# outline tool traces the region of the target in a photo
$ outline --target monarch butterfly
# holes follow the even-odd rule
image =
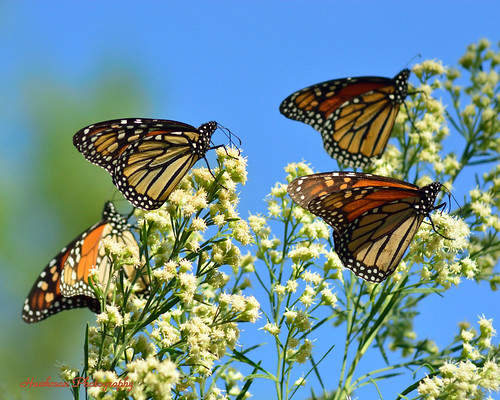
[[[280,105],[280,112],[285,116],[291,119],[301,121],[310,125],[321,133],[325,149],[330,156],[342,164],[355,167],[364,167],[383,153],[390,135],[400,106],[404,101],[407,95],[408,80],[410,73],[409,69],[404,69],[392,79],[383,77],[357,77],[332,80],[316,84],[298,91],[287,97]]]
[[[59,252],[44,269],[33,286],[25,301],[22,313],[23,320],[28,323],[37,322],[66,309],[87,307],[94,312],[100,312],[100,304],[88,283],[89,271],[94,268],[98,268],[100,282],[106,286],[110,275],[108,260],[101,240],[108,237],[139,251],[138,244],[130,230],[130,226],[124,217],[117,213],[112,203],[107,201],[102,214],[102,220],[85,231]],[[135,267],[127,266],[124,271],[127,277],[132,278],[135,272]],[[145,279],[138,283],[145,285]]]
[[[114,183],[125,197],[135,206],[147,210],[159,208],[166,200],[175,187],[197,160],[204,158],[207,151],[221,146],[211,146],[211,136],[219,125],[213,121],[204,124],[197,128],[177,121],[156,119],[130,118],[105,121],[85,127],[74,135],[73,142],[77,149],[91,162],[107,170],[111,175]]]
[[[288,186],[287,190],[292,199],[299,205],[325,220],[333,229],[335,250],[344,266],[352,270],[354,274],[370,282],[380,283],[394,272],[424,218],[437,209],[441,209],[445,204],[434,206],[435,200],[442,187],[441,183],[435,182],[422,188],[400,180],[369,174],[350,172],[329,172],[309,175],[295,179]]]

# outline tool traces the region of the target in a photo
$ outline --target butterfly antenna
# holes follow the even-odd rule
[[[420,58],[423,56],[419,53],[414,56],[406,63],[405,68],[408,68],[409,64],[413,62],[416,58]]]
[[[240,138],[232,132],[227,128],[218,123],[217,122],[217,127],[225,134],[229,141],[229,146],[235,146],[238,150],[238,157],[241,153],[240,147],[242,143]],[[211,141],[212,146],[209,149],[214,150],[222,147],[229,158],[237,159],[237,157],[232,156],[228,151],[226,145],[216,145]],[[204,158],[210,173],[214,179],[220,186],[226,190],[228,190],[217,178],[213,173],[207,160],[205,156]],[[238,141],[238,145],[232,140],[234,136]]]
[[[457,205],[459,209],[459,214],[462,215],[462,209],[460,205],[456,199],[448,188],[444,186],[442,186],[443,189],[448,196],[450,204],[449,212],[450,210],[451,212],[451,199],[453,199]]]
[[[239,155],[240,157],[241,153],[240,147],[242,143],[240,138],[229,130],[229,129],[217,123],[217,127],[225,134],[229,141],[229,146],[236,147],[238,150],[238,157]],[[226,146],[222,145],[217,145],[219,146],[213,146],[212,148],[224,147],[224,149],[227,155],[232,158],[236,159],[236,157],[230,155],[227,150]],[[232,137],[234,137],[238,140],[238,144],[237,144],[233,141]]]
[[[240,138],[229,130],[229,129],[219,124],[217,124],[218,128],[221,129],[229,140],[230,145],[234,144],[237,147],[241,146],[242,142]],[[238,144],[237,145],[234,141],[233,143],[232,137],[234,137],[238,140]]]
[[[461,206],[453,195],[451,191],[445,186],[441,184],[441,189],[445,192],[448,197],[448,202],[449,206],[447,212],[447,213],[451,213],[451,199],[453,199],[457,205],[460,210],[460,215],[461,213]],[[437,206],[440,207],[441,205]]]

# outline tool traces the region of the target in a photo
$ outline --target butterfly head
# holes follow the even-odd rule
[[[129,229],[130,225],[127,223],[127,219],[117,212],[115,207],[112,202],[108,201],[106,203],[102,213],[102,219],[110,224],[113,228],[113,234]]]
[[[425,196],[424,201],[427,205],[429,209],[428,212],[432,211],[433,210],[437,208],[435,206],[434,208],[434,203],[438,194],[444,186],[439,182],[434,182],[430,184],[421,188],[421,191],[425,193]]]
[[[197,130],[199,135],[199,136],[197,141],[193,141],[191,144],[194,150],[194,153],[200,158],[204,158],[205,154],[211,147],[211,138],[218,126],[217,122],[211,121],[201,125]]]
[[[399,104],[402,104],[407,96],[408,92],[408,80],[411,72],[409,69],[405,68],[393,78],[396,89],[394,93],[395,99],[394,101]]]
[[[201,135],[211,137],[219,125],[216,121],[210,121],[206,123],[201,125],[198,129]]]
[[[214,132],[217,128],[221,130],[226,136],[229,140],[229,146],[237,147],[241,146],[241,139],[229,130],[229,129],[214,121],[211,121],[202,125],[198,129],[200,132],[200,136],[208,136],[210,139]],[[212,145],[211,149],[223,146],[218,146]],[[237,139],[237,143],[233,141],[233,137]]]

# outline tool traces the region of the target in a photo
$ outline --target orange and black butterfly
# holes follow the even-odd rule
[[[404,181],[368,174],[349,172],[330,172],[309,175],[295,179],[288,186],[287,190],[292,199],[300,206],[323,219],[332,226],[335,250],[344,266],[352,270],[354,274],[370,282],[380,283],[394,272],[423,220],[427,216],[434,210],[442,208],[445,204],[434,206],[435,200],[442,187],[441,183],[435,182],[422,188]]]
[[[66,309],[87,307],[94,312],[100,312],[100,304],[88,282],[90,270],[95,268],[99,269],[99,280],[105,287],[110,277],[110,264],[106,255],[102,239],[109,238],[139,251],[139,246],[131,231],[131,227],[127,222],[126,218],[117,213],[112,203],[107,201],[102,214],[102,220],[88,229],[80,235],[54,257],[44,269],[33,286],[25,301],[22,313],[23,320],[28,323],[37,322]],[[128,266],[123,268],[126,276],[132,279],[136,270],[136,266]],[[141,278],[140,284],[146,282]]]
[[[298,91],[287,97],[280,105],[280,112],[285,116],[291,119],[301,121],[310,125],[321,133],[325,149],[330,156],[342,164],[355,167],[362,167],[369,164],[383,153],[394,125],[395,120],[400,107],[407,96],[408,80],[410,73],[409,69],[404,69],[393,78],[377,77],[355,77],[332,80],[316,84]]]
[[[184,123],[170,120],[134,118],[105,121],[88,126],[80,130],[73,136],[73,143],[87,160],[107,170],[111,175],[114,183],[125,197],[136,207],[148,210],[159,208],[192,166],[200,159],[205,157],[207,151],[221,146],[211,146],[211,137],[219,125],[213,121],[204,124],[197,128]]]

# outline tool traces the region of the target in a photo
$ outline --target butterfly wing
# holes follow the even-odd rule
[[[333,232],[336,251],[344,266],[350,269],[358,276],[370,282],[378,283],[394,272],[422,221],[425,215],[415,212],[415,208],[422,200],[418,192],[392,188],[372,187],[368,189],[359,188],[326,195],[311,201],[309,207],[312,213],[325,215],[325,220],[335,228]]]
[[[88,283],[89,273],[92,268],[98,268],[100,282],[105,286],[110,276],[110,266],[101,240],[106,237],[112,237],[117,241],[125,244],[138,251],[138,245],[125,218],[116,212],[112,203],[107,202],[104,209],[102,220],[85,231],[60,252],[44,269],[33,286],[24,304],[22,318],[29,323],[37,322],[66,309],[88,307],[94,312],[100,312],[100,304]],[[135,266],[126,266],[125,275],[132,279],[137,271]],[[147,282],[144,278],[139,283],[146,290]]]
[[[22,317],[25,322],[30,323],[38,322],[62,311],[68,309],[87,307],[96,313],[100,311],[100,303],[94,298],[83,295],[74,296],[70,298],[63,296],[60,290],[60,285],[63,268],[73,247],[80,241],[82,234],[78,237],[66,247],[55,257],[51,261],[44,269],[36,281],[28,295],[23,306]],[[90,229],[96,228],[96,225]]]
[[[76,148],[83,154],[86,159],[92,163],[100,166],[109,172],[113,173],[115,166],[120,155],[133,144],[140,140],[147,135],[157,131],[196,131],[196,127],[176,121],[138,118],[130,118],[126,119],[118,119],[106,121],[87,126],[76,133],[73,138],[73,142]]]
[[[103,220],[97,225],[84,233],[72,248],[68,258],[64,265],[60,287],[61,292],[63,296],[70,297],[84,295],[90,297],[95,298],[95,293],[88,283],[90,272],[93,269],[97,269],[99,282],[105,287],[110,279],[111,273],[110,269],[111,265],[107,256],[103,242],[103,238],[109,238],[117,242],[126,245],[134,252],[139,253],[139,245],[130,230],[130,226],[124,217],[117,213],[112,203],[108,202],[105,206],[103,213]],[[133,279],[136,272],[136,266],[127,266],[125,269],[125,274],[128,278]]]
[[[165,132],[157,133],[153,136],[148,136],[136,143],[127,151],[122,156],[113,176],[113,182],[131,203],[135,206],[147,210],[159,208],[163,204],[179,182],[200,157],[194,150],[193,144],[197,143],[198,133],[194,132]]]
[[[407,87],[410,71],[405,69],[392,79],[380,77],[367,77],[347,78],[328,81],[311,86],[294,93],[281,103],[280,112],[289,118],[301,121],[310,125],[321,133],[325,149],[329,155],[343,164],[352,166],[361,167],[371,163],[373,159],[381,155],[385,148],[394,124],[400,105],[407,96]]]
[[[316,174],[296,179],[289,186],[288,191],[294,201],[314,214],[322,218],[333,227],[335,249],[344,266],[350,269],[358,276],[370,282],[378,283],[394,272],[422,221],[434,208],[434,201],[442,185],[437,182],[421,189],[412,184],[394,179],[367,174],[348,172],[336,172],[330,173]]]
[[[104,247],[101,242],[103,238],[111,234],[111,229],[110,224],[104,223],[94,229],[87,232],[81,238],[73,247],[63,267],[62,277],[60,285],[60,289],[63,296],[68,297],[83,295],[96,298],[94,292],[88,283],[89,274],[92,269],[98,269],[100,282],[105,284],[109,278],[109,266]]]
[[[287,189],[288,193],[293,200],[303,208],[309,209],[309,204],[312,200],[327,194],[334,193],[343,190],[358,188],[380,187],[389,186],[393,188],[399,188],[411,191],[418,191],[418,186],[399,180],[387,177],[384,177],[371,174],[351,172],[329,172],[313,174],[297,178],[288,185]],[[326,218],[322,215],[315,214],[321,217]]]
[[[114,183],[122,193],[134,206],[148,210],[159,208],[166,200],[177,184],[198,159],[204,157],[210,146],[210,139],[218,124],[212,121],[197,128],[180,122],[168,120],[134,119],[124,119],[108,121],[93,125],[83,129],[76,133],[73,139],[75,145],[89,161],[106,169],[112,176]]]

